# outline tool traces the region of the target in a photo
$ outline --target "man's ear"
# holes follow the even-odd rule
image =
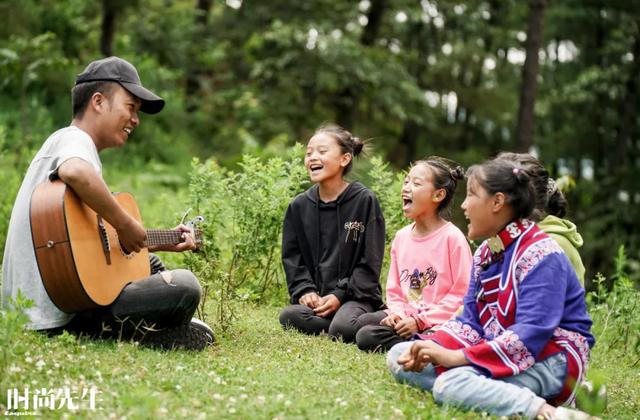
[[[495,193],[492,199],[492,210],[495,214],[496,213],[502,210],[506,205],[507,197],[504,193],[500,192],[496,192],[498,193]]]
[[[99,113],[103,110],[104,110],[107,102],[107,98],[106,97],[103,93],[99,92],[94,92],[90,100],[89,105],[94,111]]]

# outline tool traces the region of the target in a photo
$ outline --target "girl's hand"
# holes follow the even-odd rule
[[[389,327],[394,328],[398,321],[402,319],[401,315],[393,313],[392,313],[380,321],[380,325]]]
[[[299,304],[306,306],[312,309],[316,308],[319,305],[321,297],[315,292],[310,292],[305,294],[299,299]]]
[[[428,355],[429,360],[434,364],[449,368],[465,365],[469,364],[462,350],[453,350],[447,349],[433,342],[433,345],[423,349],[423,352]]]
[[[423,370],[426,365],[429,361],[424,359],[425,355],[420,355],[419,352],[424,346],[427,341],[415,341],[413,345],[403,354],[397,359],[398,364],[403,365],[403,370],[408,371],[412,371],[419,372]],[[418,360],[418,357],[423,358]]]
[[[329,294],[329,295],[322,297],[318,305],[314,310],[316,316],[322,317],[326,317],[336,312],[340,308],[341,304],[338,298],[334,294]]]
[[[421,372],[429,362],[430,363],[448,368],[465,365],[469,364],[462,350],[450,350],[443,347],[431,340],[426,340],[422,341],[416,341],[407,352],[398,359],[398,363],[402,365],[405,371]]]
[[[415,342],[403,355],[398,358],[398,363],[402,365],[404,370],[407,371],[421,372],[428,363],[432,363],[433,361],[426,350],[435,346],[441,347],[431,340],[421,340]]]
[[[409,339],[419,330],[417,322],[415,318],[411,317],[407,317],[397,322],[394,328],[396,333],[401,337],[405,339]]]

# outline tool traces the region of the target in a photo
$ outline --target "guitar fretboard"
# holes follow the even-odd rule
[[[155,246],[173,244],[178,244],[185,241],[181,238],[182,232],[177,230],[170,230],[150,229],[146,230],[147,235],[147,239],[145,242],[145,246]]]

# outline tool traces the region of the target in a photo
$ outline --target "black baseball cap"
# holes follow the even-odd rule
[[[105,58],[91,62],[76,78],[75,85],[88,82],[99,81],[113,81],[118,83],[133,95],[141,100],[141,104],[140,111],[149,114],[155,114],[161,111],[165,104],[164,100],[143,86],[137,71],[134,66],[125,60],[115,56]]]

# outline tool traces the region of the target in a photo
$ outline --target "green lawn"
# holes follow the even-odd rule
[[[244,306],[238,310],[239,318],[230,335],[219,337],[216,345],[201,353],[181,351],[167,352],[150,350],[128,342],[78,340],[68,335],[51,338],[32,332],[20,332],[15,339],[5,386],[10,389],[28,387],[32,393],[38,388],[57,389],[68,387],[78,400],[83,390],[95,386],[99,392],[95,410],[44,409],[39,412],[47,418],[126,418],[131,419],[156,417],[173,418],[293,418],[476,418],[480,415],[436,406],[429,394],[395,383],[387,371],[383,355],[362,353],[355,346],[333,341],[325,337],[310,337],[281,329],[277,321],[278,309]],[[604,354],[596,347],[592,364],[605,374],[609,390],[609,406],[605,415],[609,418],[632,418],[640,412],[639,392],[640,368],[620,354],[613,356]],[[0,407],[4,413],[7,403],[6,390],[1,390]]]

